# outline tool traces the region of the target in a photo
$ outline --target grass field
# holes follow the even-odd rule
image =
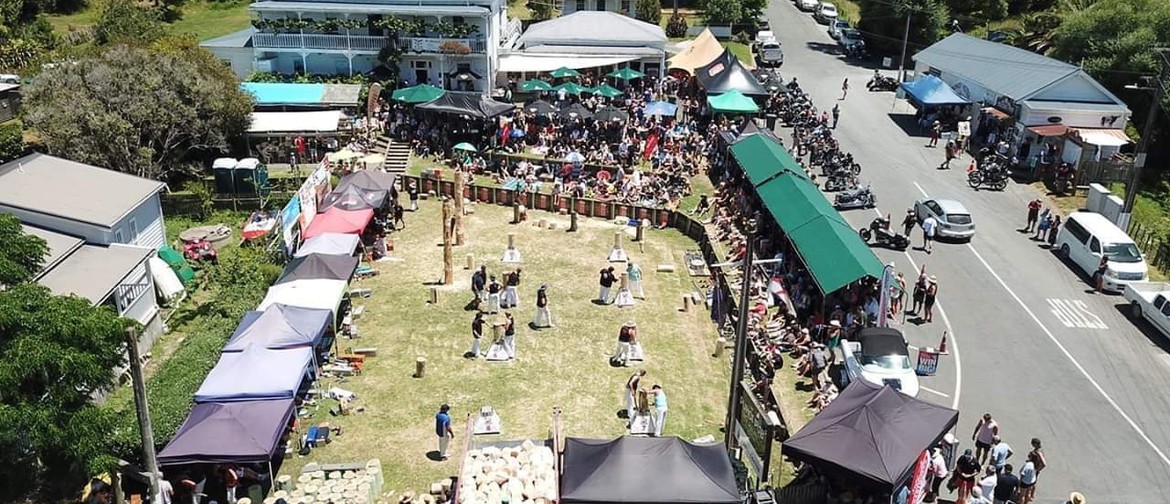
[[[618,225],[595,219],[582,219],[579,233],[566,234],[567,218],[533,211],[527,224],[511,225],[509,208],[480,205],[464,220],[468,244],[455,249],[455,282],[439,288],[439,304],[427,304],[429,286],[442,276],[440,204],[427,199],[419,212],[408,214],[406,230],[393,235],[397,262],[376,263],[380,275],[354,284],[374,290],[359,321],[362,339],[338,343],[343,348],[352,345],[378,347],[378,356],[366,361],[362,375],[340,381],[326,379],[322,387],[338,386],[356,392],[365,411],[342,417],[329,417],[324,403],[312,421],[327,421],[343,426],[344,434],[311,455],[288,460],[280,472],[295,475],[306,462],[357,461],[380,457],[387,478],[386,490],[425,489],[432,482],[457,473],[466,415],[486,405],[493,406],[503,419],[503,439],[541,438],[549,434],[552,408],[561,407],[564,435],[607,438],[624,434],[625,422],[616,415],[624,406],[621,389],[632,370],[608,366],[619,326],[628,320],[636,321],[647,356],[645,385],[662,384],[672,403],[665,434],[691,439],[709,434],[720,437],[728,375],[726,361],[710,357],[715,332],[703,309],[681,313],[681,296],[695,288],[683,265],[683,251],[698,247],[675,230],[650,230],[643,251],[628,239],[626,249],[643,268],[647,299],[630,308],[595,305],[597,271],[604,266]],[[506,364],[463,358],[470,345],[470,271],[463,269],[467,253],[488,266],[489,274],[502,274],[507,268],[499,261],[508,233],[515,233],[518,248],[524,256],[520,309],[516,309],[518,360]],[[437,448],[432,417],[443,402],[451,404],[456,436],[450,461],[434,462],[426,455]],[[548,282],[555,328],[536,331],[530,329],[535,289]],[[418,356],[427,357],[426,378],[411,378]],[[531,224],[542,218],[558,223],[557,230],[542,229]],[[656,264],[673,263],[679,272],[655,273]]]
[[[182,9],[182,18],[174,22],[165,25],[168,32],[174,34],[191,35],[200,41],[228,34],[246,28],[251,24],[247,7],[249,2],[242,0],[215,2],[204,0],[195,0],[186,4]],[[94,2],[82,11],[68,15],[56,15],[46,16],[56,32],[64,33],[96,24],[100,10],[100,3]]]

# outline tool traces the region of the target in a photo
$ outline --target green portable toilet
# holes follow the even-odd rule
[[[214,190],[215,194],[235,194],[234,169],[238,162],[236,158],[218,158],[213,162],[212,169],[214,177]]]
[[[267,167],[256,158],[246,158],[238,161],[234,168],[234,181],[236,194],[258,194],[262,196],[267,196],[271,190],[269,185]]]

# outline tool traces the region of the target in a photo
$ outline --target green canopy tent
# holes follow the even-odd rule
[[[787,233],[809,221],[822,216],[829,216],[845,222],[840,215],[814,184],[805,179],[789,174],[782,174],[756,189],[762,203],[783,231]]]
[[[754,186],[758,187],[779,175],[785,173],[791,173],[802,179],[808,180],[804,170],[782,145],[765,135],[752,135],[732,145],[730,149],[732,155],[749,180]]]
[[[590,90],[592,94],[606,98],[615,98],[623,95],[623,92],[607,84],[602,84]]]
[[[746,96],[737,89],[733,89],[724,93],[717,95],[708,95],[707,100],[713,111],[720,113],[731,114],[750,114],[759,112],[759,107],[752,99]]]
[[[589,88],[570,81],[557,86],[551,89],[558,92],[562,90],[571,95],[579,95],[590,90]]]
[[[615,78],[627,81],[643,78],[645,74],[628,67],[625,67],[620,69],[615,70],[606,75],[609,77]]]
[[[441,97],[445,94],[445,90],[428,84],[422,84],[400,89],[393,91],[392,96],[393,100],[414,104],[430,102],[435,100]]]
[[[519,89],[524,92],[529,92],[548,91],[552,89],[552,86],[548,83],[542,80],[530,80],[522,82],[519,86]]]
[[[550,72],[550,76],[554,78],[573,78],[580,77],[580,73],[576,70],[570,68],[564,67],[560,67]]]
[[[813,219],[788,232],[788,236],[813,278],[823,293],[834,292],[864,277],[882,278],[884,267],[869,247],[859,236],[856,230],[841,220],[839,214],[835,217],[824,215]]]

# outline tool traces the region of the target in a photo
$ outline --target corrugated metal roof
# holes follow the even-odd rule
[[[521,47],[544,45],[582,45],[609,46],[647,46],[662,49],[668,41],[661,26],[640,21],[617,13],[606,11],[579,11],[568,15],[533,24],[522,35],[519,42]]]
[[[55,267],[39,279],[38,283],[48,288],[56,295],[76,295],[88,300],[95,305],[102,303],[137,266],[147,260],[154,252],[149,248],[116,244],[106,247],[86,244],[68,256]],[[153,296],[153,291],[143,294]]]
[[[165,188],[164,183],[39,153],[35,153],[0,166],[0,204],[35,212],[110,228],[142,202]]]
[[[959,33],[955,33],[917,53],[912,57],[916,61],[978,83],[989,90],[1016,100],[1024,99],[1066,76],[1081,71],[1078,67],[1029,51]]]
[[[250,27],[245,29],[218,37],[206,40],[200,43],[200,47],[235,48],[242,48],[251,47],[252,28]]]

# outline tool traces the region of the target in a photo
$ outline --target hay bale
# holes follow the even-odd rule
[[[439,494],[443,492],[443,487],[441,483],[436,482],[431,484],[429,489],[430,493],[435,495]]]
[[[319,490],[319,486],[312,484],[307,484],[300,488],[306,496],[315,495]]]
[[[318,480],[324,480],[326,476],[326,473],[322,470],[318,470],[311,473],[310,473],[313,479]]]

